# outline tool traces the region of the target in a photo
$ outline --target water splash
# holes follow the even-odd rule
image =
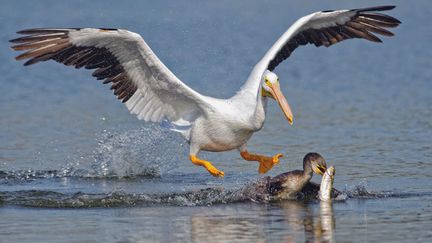
[[[170,170],[177,162],[183,158],[186,150],[185,140],[177,134],[172,132],[167,129],[155,124],[150,125],[134,130],[115,132],[105,131],[97,140],[98,146],[89,156],[82,156],[74,162],[63,168],[63,174],[68,175],[108,178],[117,177],[122,178],[142,176],[153,177],[157,177]],[[88,161],[92,161],[90,167],[92,168],[80,168],[84,165],[89,165]]]
[[[89,208],[112,207],[143,207],[159,205],[170,206],[206,206],[241,202],[270,203],[274,202],[260,190],[262,189],[254,187],[260,183],[256,182],[239,188],[233,189],[226,189],[222,187],[213,187],[209,188],[177,192],[151,193],[129,193],[119,189],[109,193],[98,193],[74,192],[67,193],[47,190],[30,190],[8,191],[0,192],[0,205],[4,206],[9,205],[28,207],[47,208]],[[333,200],[337,201],[354,199],[361,200],[369,199],[398,198],[432,196],[432,194],[381,192],[369,192],[363,187],[358,187],[351,191],[344,191]],[[298,200],[309,202],[319,202],[315,195],[314,199]],[[0,175],[8,174],[0,171]]]
[[[107,207],[120,207],[143,206],[163,205],[178,206],[188,206],[211,205],[225,202],[223,199],[227,197],[227,193],[220,189],[212,188],[193,192],[158,194],[130,194],[123,191],[117,191],[110,193],[91,194],[79,192],[75,193],[63,193],[51,191],[45,191],[31,190],[11,192],[0,192],[0,203],[10,205],[29,207],[50,208],[84,208]]]

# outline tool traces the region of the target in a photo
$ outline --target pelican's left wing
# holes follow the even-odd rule
[[[25,50],[28,51],[16,57],[17,60],[30,59],[23,65],[30,65],[42,61],[53,60],[77,68],[96,69],[92,75],[106,84],[111,82],[111,88],[118,99],[125,103],[128,109],[140,119],[147,121],[160,121],[165,118],[180,125],[189,125],[201,113],[209,109],[209,105],[202,96],[183,83],[163,64],[139,35],[130,31],[118,29],[105,29],[86,28],[82,29],[30,29],[17,32],[26,36],[11,40],[15,44],[12,48],[19,51]]]
[[[316,12],[301,18],[294,23],[276,42],[254,68],[248,81],[254,83],[253,87],[257,88],[263,74],[267,70],[273,71],[281,62],[288,58],[295,49],[302,45],[313,44],[318,47],[323,46],[328,47],[339,42],[349,39],[356,38],[364,39],[375,42],[382,42],[374,33],[386,36],[393,36],[393,33],[385,29],[398,26],[401,22],[395,18],[378,12],[390,10],[396,6],[380,6],[367,8],[347,10],[332,10]]]

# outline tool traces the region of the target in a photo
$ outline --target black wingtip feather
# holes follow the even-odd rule
[[[298,45],[303,45],[309,43],[313,44],[317,47],[323,46],[327,47],[347,39],[359,38],[374,42],[380,43],[384,42],[375,34],[386,36],[393,36],[394,34],[386,29],[396,27],[402,22],[393,17],[379,12],[380,11],[386,11],[394,9],[397,6],[389,5],[364,8],[352,9],[353,16],[350,20],[332,27],[324,27],[315,29],[310,28],[298,33],[296,38],[293,38],[287,41],[284,45],[267,65],[268,70],[272,71],[284,60],[291,54]],[[290,49],[290,43],[296,44]],[[321,11],[324,12],[331,12],[334,10]],[[306,41],[302,39],[306,37]]]
[[[23,65],[24,66],[28,66],[33,64],[37,62],[33,62],[35,61],[31,59],[31,60],[26,61]]]
[[[385,22],[391,24],[397,24],[395,25],[401,24],[401,21],[391,16],[379,13],[360,13],[359,16],[362,16],[378,20],[379,21]]]
[[[386,11],[394,9],[397,6],[391,5],[387,5],[383,6],[379,6],[364,8],[357,9],[353,9],[353,11],[361,12],[370,11]]]
[[[18,34],[29,35],[38,34],[42,34],[61,33],[67,33],[72,30],[80,30],[80,28],[34,28],[30,29],[26,29],[15,32]]]

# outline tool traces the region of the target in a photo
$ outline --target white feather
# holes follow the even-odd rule
[[[339,11],[325,12],[316,12],[305,16],[299,19],[293,24],[287,30],[273,45],[266,53],[262,59],[257,63],[252,71],[242,89],[256,95],[261,81],[262,76],[265,72],[271,60],[274,58],[284,45],[286,43],[292,39],[295,35],[301,31],[309,28],[318,29],[332,26],[336,26],[338,24],[344,24],[351,19],[350,18],[356,14],[356,12],[351,10],[337,10]]]
[[[179,80],[157,57],[141,37],[140,35],[126,30],[108,31],[102,31],[98,29],[86,28],[88,29],[71,30],[69,34],[70,42],[77,46],[93,46],[101,48],[106,48],[115,56],[126,71],[128,75],[137,86],[139,90],[126,103],[127,108],[140,119],[147,121],[159,121],[163,118],[173,121],[182,120],[193,123],[197,115],[210,108],[204,97],[190,88]]]

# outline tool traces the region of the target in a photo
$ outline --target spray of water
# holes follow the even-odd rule
[[[141,176],[154,177],[158,177],[168,171],[185,158],[186,150],[186,141],[178,134],[157,125],[149,125],[138,129],[125,131],[104,131],[97,139],[97,146],[89,155],[82,155],[77,159],[67,165],[63,170],[63,176],[69,176],[91,177],[106,178],[124,178]]]

